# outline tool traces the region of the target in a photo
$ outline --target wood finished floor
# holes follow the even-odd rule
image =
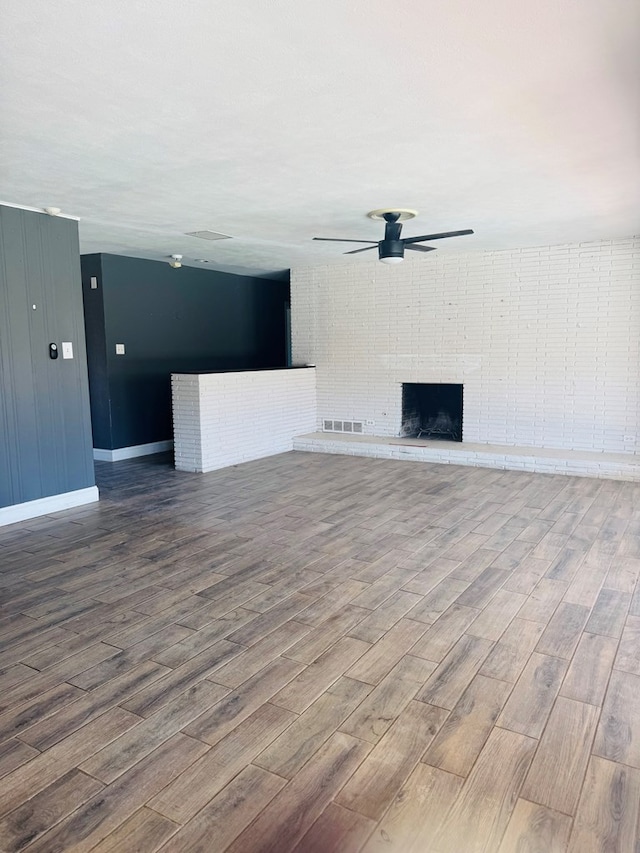
[[[171,853],[481,853],[637,853],[640,848],[640,484],[314,454],[292,453],[206,475],[175,473],[167,456],[97,466],[101,503],[0,529],[0,850]]]

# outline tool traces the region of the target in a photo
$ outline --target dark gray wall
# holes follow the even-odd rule
[[[170,373],[187,370],[242,369],[285,366],[286,361],[285,309],[289,299],[289,283],[185,267],[174,271],[167,263],[103,254],[82,256],[82,272],[90,377],[94,447],[112,449],[172,439]],[[125,343],[125,356],[115,355],[115,343]],[[98,277],[98,289],[90,289],[91,276]]]
[[[95,278],[97,283],[102,281],[101,254],[82,256],[81,263],[83,296],[85,311],[85,330],[87,342],[87,354],[89,377],[89,389],[94,447],[109,448],[111,439],[109,394],[104,309],[101,284],[97,289],[91,289],[91,279]]]
[[[7,506],[88,487],[95,485],[93,464],[77,226],[77,222],[0,205],[0,506]],[[49,343],[54,342],[60,347],[62,341],[73,342],[74,359],[49,359]]]

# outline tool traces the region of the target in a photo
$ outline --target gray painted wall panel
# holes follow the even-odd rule
[[[0,439],[1,452],[0,463],[0,507],[36,498],[41,491],[40,469],[37,443],[36,412],[30,342],[30,316],[31,306],[27,284],[27,249],[22,217],[9,208],[0,207],[0,370],[2,381],[2,397],[0,401],[2,432]]]
[[[81,268],[88,369],[90,378],[89,389],[92,422],[93,448],[112,448],[111,432],[111,410],[106,345],[106,328],[105,324],[101,257],[100,253],[81,256]],[[97,288],[91,289],[91,278],[96,278]]]
[[[93,466],[77,228],[73,221],[0,206],[0,367],[2,375],[2,398],[0,409],[0,506],[7,506],[95,485]],[[62,359],[61,347],[62,341],[72,341],[74,359]],[[49,358],[49,342],[58,344],[60,355],[56,361]]]

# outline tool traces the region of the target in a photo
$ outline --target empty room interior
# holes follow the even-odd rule
[[[241,3],[5,0],[0,42],[0,853],[639,853],[640,828],[640,6],[633,0],[565,0],[531,5],[320,0]]]

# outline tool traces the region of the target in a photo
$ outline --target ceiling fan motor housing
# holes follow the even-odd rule
[[[378,247],[379,259],[392,257],[403,258],[404,256],[404,243],[400,240],[385,239],[379,242]]]
[[[385,229],[385,236],[383,240],[379,242],[379,259],[392,258],[397,258],[402,259],[404,256],[404,244],[401,238],[402,225],[399,221],[401,213],[389,211],[383,215],[386,222]]]

